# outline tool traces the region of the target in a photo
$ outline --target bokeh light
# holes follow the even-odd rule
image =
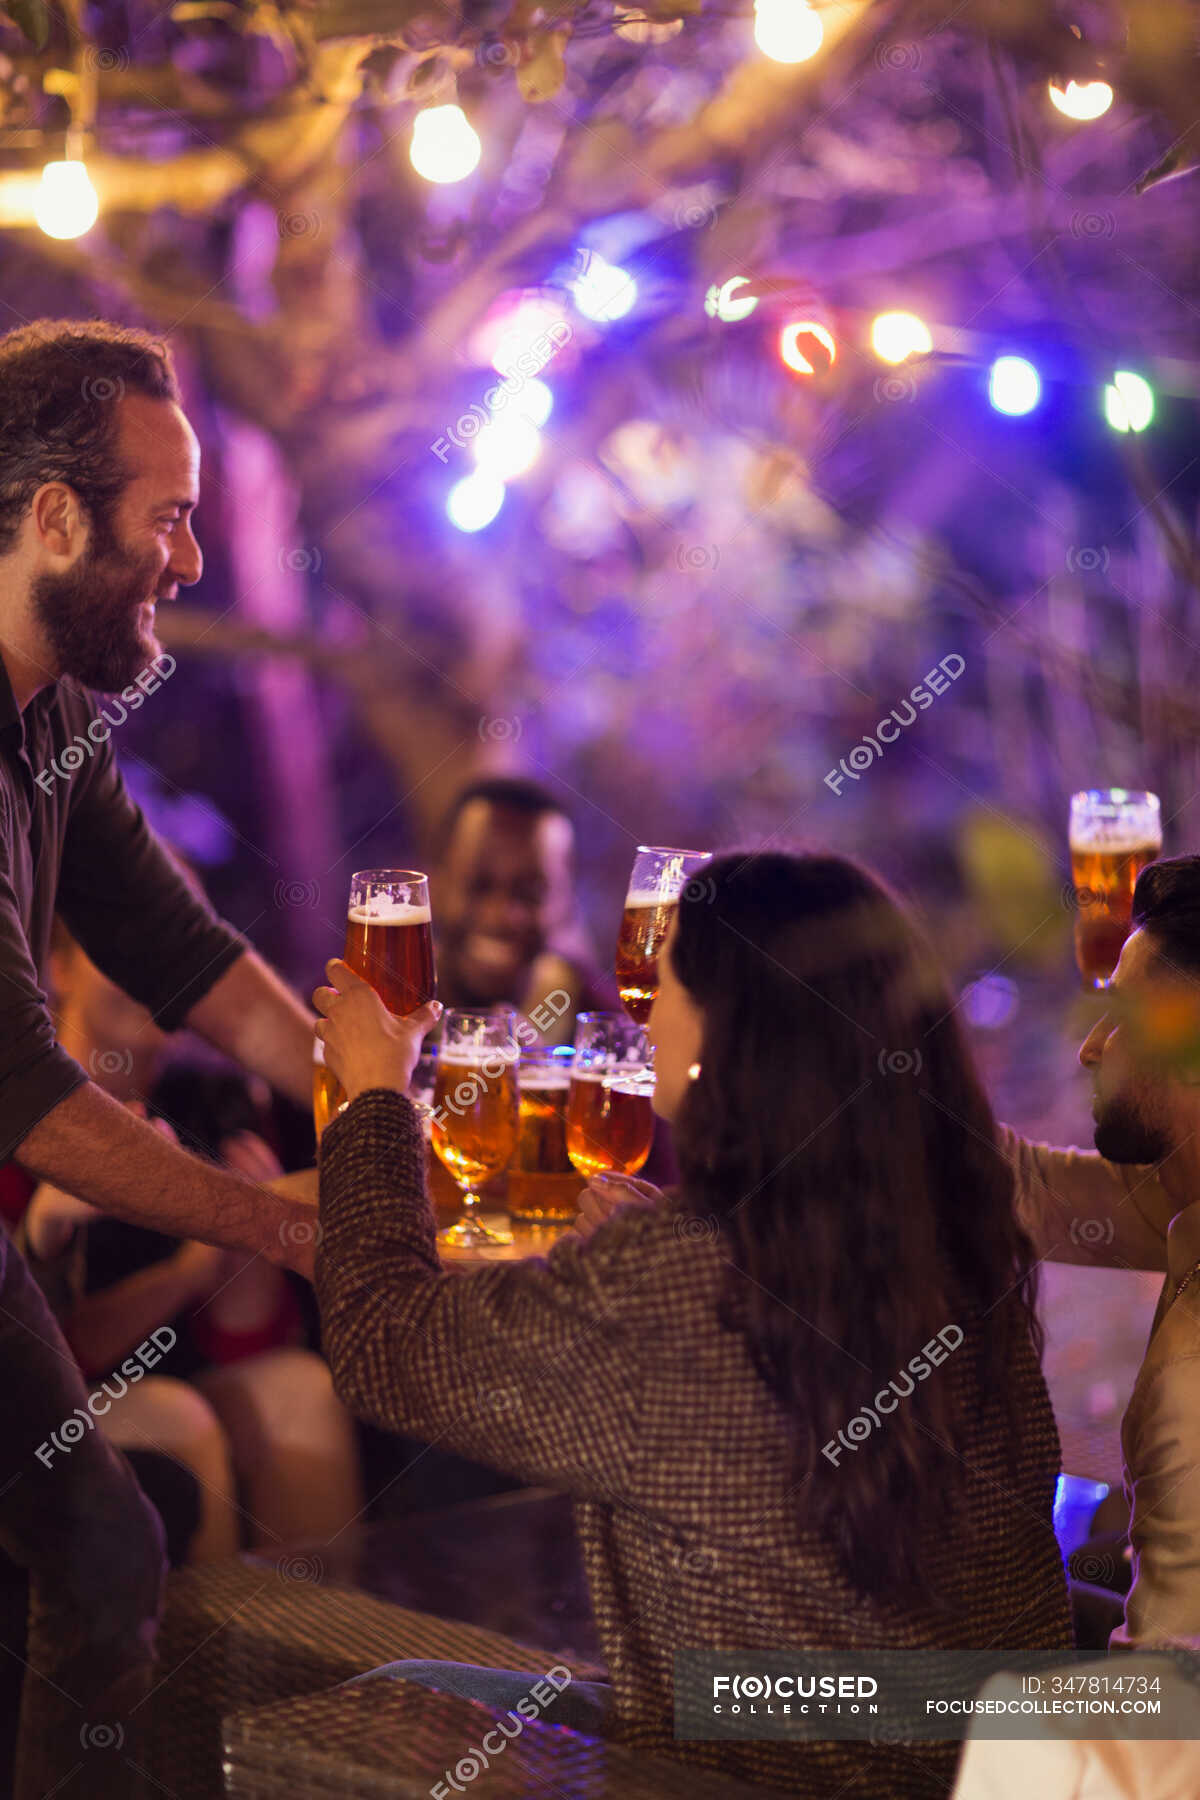
[[[454,485],[446,500],[446,513],[449,520],[460,532],[473,533],[483,529],[493,521],[501,510],[505,496],[505,485],[491,470],[477,469]]]
[[[478,467],[503,482],[519,477],[532,467],[541,454],[542,442],[538,429],[529,419],[517,413],[506,410],[485,424],[473,441],[473,450]]]
[[[777,62],[791,64],[806,61],[816,54],[822,43],[823,27],[820,17],[805,0],[755,0],[755,41],[764,55]]]
[[[1076,121],[1090,121],[1102,116],[1111,106],[1114,97],[1113,88],[1103,81],[1079,83],[1071,79],[1064,88],[1052,81],[1049,85],[1049,96],[1052,103],[1062,114]]]
[[[927,325],[916,315],[901,310],[879,314],[873,322],[871,329],[871,345],[879,359],[892,364],[903,363],[910,355],[927,354],[932,350],[932,336]]]
[[[1041,380],[1037,370],[1027,359],[1012,354],[996,358],[991,367],[989,381],[989,400],[994,409],[1008,416],[1021,416],[1029,413],[1037,406],[1041,396]]]
[[[637,283],[625,270],[609,263],[595,251],[585,252],[582,270],[571,284],[576,307],[585,318],[598,323],[614,322],[627,314],[637,299]]]
[[[1105,416],[1110,427],[1120,432],[1140,432],[1145,430],[1154,418],[1155,398],[1152,387],[1142,376],[1129,371],[1117,371],[1105,390],[1104,403]]]
[[[45,165],[35,200],[36,223],[46,235],[59,240],[73,239],[83,235],[95,224],[99,211],[99,200],[83,162],[76,160],[53,161]]]
[[[472,173],[479,163],[482,150],[481,141],[458,104],[446,104],[424,108],[414,118],[410,157],[413,167],[425,179],[436,184],[448,184],[460,181]]]
[[[831,333],[820,323],[806,320],[785,325],[779,338],[779,353],[785,365],[797,373],[808,376],[832,366],[836,359],[836,343]]]

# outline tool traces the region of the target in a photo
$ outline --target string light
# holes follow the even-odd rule
[[[893,364],[901,364],[911,355],[928,354],[932,349],[932,336],[928,327],[919,317],[910,313],[896,311],[877,315],[870,330],[872,347],[881,360]]]
[[[1105,390],[1104,401],[1105,416],[1110,427],[1120,432],[1140,432],[1146,429],[1153,419],[1155,410],[1155,397],[1152,387],[1141,376],[1129,371],[1117,371]]]
[[[836,359],[836,343],[829,331],[819,323],[811,321],[791,322],[782,329],[779,341],[779,353],[785,365],[798,374],[809,376],[816,374],[817,369],[810,357],[813,339],[827,354],[826,367],[831,367]]]
[[[36,223],[47,236],[60,240],[74,239],[83,235],[95,224],[99,211],[98,196],[82,161],[72,159],[51,162],[45,165],[35,200]]]
[[[478,467],[503,482],[513,479],[527,472],[541,455],[542,442],[538,428],[526,417],[506,412],[489,420],[478,433],[473,442],[473,450]]]
[[[1070,80],[1064,89],[1053,81],[1049,82],[1049,96],[1052,103],[1062,114],[1076,121],[1089,121],[1101,117],[1112,105],[1114,94],[1110,85],[1102,81],[1082,83]]]
[[[1038,404],[1041,393],[1041,381],[1037,369],[1026,359],[1012,354],[997,358],[992,364],[989,377],[989,398],[993,408],[1009,416],[1022,416],[1032,411]]]
[[[465,533],[473,533],[483,529],[495,519],[502,507],[506,490],[503,482],[489,470],[477,469],[454,485],[446,500],[446,513],[449,520],[457,529]]]
[[[478,165],[482,151],[481,141],[458,104],[449,103],[425,108],[417,113],[413,123],[410,157],[413,167],[425,179],[436,184],[451,184],[465,179]]]
[[[823,37],[822,21],[806,0],[755,0],[755,40],[760,50],[770,59],[785,64],[793,64],[809,60],[820,48]]]
[[[613,322],[628,313],[637,298],[637,284],[625,270],[610,264],[596,252],[586,252],[582,270],[571,285],[577,309],[587,319],[601,323]]]
[[[714,284],[708,288],[705,300],[705,309],[709,317],[718,318],[724,322],[737,322],[749,316],[758,305],[758,297],[754,295],[740,295],[739,290],[749,286],[749,277],[736,276],[719,285]]]

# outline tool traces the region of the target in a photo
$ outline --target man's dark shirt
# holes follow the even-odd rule
[[[151,1011],[160,1027],[173,1031],[247,945],[193,893],[123,785],[106,732],[120,724],[127,709],[117,700],[98,707],[94,697],[64,682],[42,689],[20,714],[4,664],[0,658],[0,1162],[10,1157],[38,1122],[89,1076],[57,1043],[43,987],[55,911],[100,971]],[[104,714],[91,737],[87,728]]]

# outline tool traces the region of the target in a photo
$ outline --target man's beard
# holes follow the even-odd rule
[[[107,521],[96,518],[90,544],[77,565],[63,575],[43,575],[35,579],[31,594],[34,612],[54,659],[55,673],[103,693],[115,693],[129,684],[163,649],[141,618],[138,605],[154,598],[161,570],[156,555],[141,558],[120,547]]]
[[[1095,1126],[1094,1139],[1098,1152],[1108,1160],[1121,1164],[1158,1164],[1169,1155],[1173,1147],[1165,1130],[1149,1120],[1127,1099],[1115,1099],[1105,1102]]]

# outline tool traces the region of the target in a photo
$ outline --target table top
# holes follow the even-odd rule
[[[440,1259],[446,1267],[462,1270],[476,1269],[497,1262],[517,1261],[532,1256],[544,1256],[569,1228],[565,1225],[535,1225],[511,1221],[508,1215],[489,1211],[480,1213],[480,1223],[491,1228],[511,1230],[513,1242],[506,1245],[487,1245],[476,1248],[465,1248],[439,1243],[438,1248]],[[439,1226],[451,1222],[454,1215],[442,1216],[439,1211]]]

